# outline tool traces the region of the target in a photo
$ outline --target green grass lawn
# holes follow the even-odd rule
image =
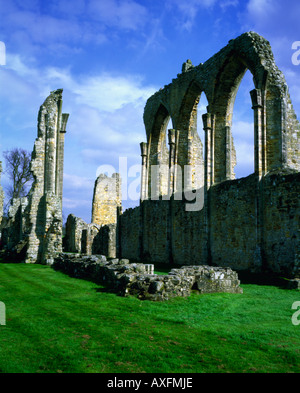
[[[133,297],[123,298],[92,282],[71,278],[47,266],[0,263],[0,300],[6,304],[6,326],[0,326],[0,371],[8,373],[65,372],[87,373],[92,372],[106,373],[133,372],[159,373],[222,372],[300,372],[300,325],[294,326],[291,321],[293,303],[300,300],[300,291],[280,289],[274,286],[243,284],[244,294],[193,294],[188,298],[178,298],[165,302],[141,301]]]

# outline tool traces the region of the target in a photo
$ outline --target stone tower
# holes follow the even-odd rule
[[[118,209],[121,209],[122,200],[121,193],[121,179],[119,173],[114,173],[111,178],[104,174],[99,175],[95,182],[93,198],[92,211],[92,223],[100,225],[104,225],[113,224],[117,223],[117,219]]]
[[[28,198],[28,205],[25,210],[26,220],[26,232],[25,237],[27,244],[26,263],[40,263],[49,264],[53,263],[53,256],[62,250],[62,199],[63,177],[64,145],[64,138],[69,114],[62,114],[62,89],[58,89],[50,94],[41,106],[38,115],[38,135],[34,145],[32,156],[31,167],[34,179]]]

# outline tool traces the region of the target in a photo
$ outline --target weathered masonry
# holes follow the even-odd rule
[[[151,165],[179,165],[184,175],[184,166],[189,165],[191,169],[182,180],[186,189],[195,189],[204,184],[207,188],[215,184],[235,178],[234,169],[236,162],[234,144],[231,132],[233,106],[239,85],[247,69],[252,72],[254,87],[251,93],[254,122],[255,150],[255,174],[260,178],[270,171],[288,169],[300,170],[299,149],[299,125],[294,112],[284,77],[275,64],[271,48],[268,42],[257,34],[250,32],[230,41],[228,45],[206,62],[195,67],[188,63],[188,67],[184,64],[182,73],[168,85],[148,99],[144,113],[144,118],[147,140],[141,147],[144,166],[146,167],[142,181],[142,200],[156,194],[163,195],[176,190],[176,172],[172,177],[163,172],[159,176],[151,180]],[[205,93],[208,102],[207,113],[203,117],[203,126],[205,133],[205,141],[201,141],[197,133],[197,106],[202,93]],[[193,175],[196,167],[204,174],[204,183],[196,183]],[[169,130],[169,150],[165,142],[166,127],[171,116],[174,130]],[[202,143],[204,143],[205,161],[203,160]]]
[[[54,269],[60,270],[74,277],[91,280],[106,285],[116,292],[123,296],[133,295],[144,300],[167,300],[173,297],[185,297],[190,295],[192,290],[196,290],[200,293],[225,292],[226,293],[243,293],[237,274],[229,268],[225,268],[206,266],[186,266],[179,269],[172,269],[168,275],[160,275],[154,274],[154,264],[132,263],[126,259],[113,259],[107,260],[104,255],[82,256],[74,254],[61,253],[55,259],[53,265]]]
[[[117,224],[118,208],[121,208],[122,201],[121,190],[121,181],[120,177],[118,173],[115,173],[110,177],[104,174],[100,174],[97,178],[95,182],[93,198],[92,209],[92,218],[91,222],[100,225]]]
[[[125,211],[119,221],[119,249],[121,257],[151,262],[171,262],[178,265],[196,264],[222,266],[228,266],[236,270],[246,270],[272,272],[294,276],[299,276],[300,233],[299,228],[300,160],[300,127],[293,108],[284,76],[276,66],[269,42],[254,32],[249,32],[241,35],[203,64],[193,67],[190,61],[183,64],[182,71],[173,81],[148,99],[144,112],[147,141],[141,144],[142,167],[141,202],[139,207]],[[255,172],[246,178],[235,179],[234,168],[236,164],[235,148],[231,131],[233,106],[239,85],[247,69],[251,71],[253,78],[253,89],[250,93],[252,102],[255,146],[254,152]],[[205,140],[201,141],[197,132],[197,106],[203,92],[208,100],[207,112],[203,117]],[[174,128],[166,130],[170,117]],[[168,147],[165,141],[168,131]]]
[[[87,224],[82,219],[70,214],[67,219],[66,226],[66,234],[64,238],[64,250],[68,252],[89,254],[103,254],[114,259],[117,254],[117,225],[118,217],[122,211],[121,180],[119,173],[115,173],[110,177],[105,174],[100,174],[95,181],[93,197],[91,223]]]
[[[190,60],[183,64],[181,73],[167,85],[148,99],[144,112],[144,121],[146,132],[146,142],[141,143],[142,176],[140,206],[118,215],[114,238],[104,233],[108,226],[100,227],[97,235],[102,243],[101,250],[115,242],[116,257],[149,263],[172,263],[176,265],[204,265],[226,267],[236,270],[282,274],[288,277],[300,277],[300,219],[299,215],[300,175],[300,126],[293,108],[284,76],[276,66],[269,42],[254,32],[248,32],[233,40],[205,63],[194,67]],[[254,173],[241,179],[235,179],[236,153],[231,129],[233,108],[237,92],[242,79],[248,69],[253,75],[253,88],[250,92],[254,124]],[[200,139],[197,130],[197,113],[199,100],[204,93],[208,102],[207,113],[203,115],[204,140]],[[100,241],[94,236],[93,243],[95,252]],[[172,129],[167,130],[167,124],[172,119]]]
[[[62,205],[63,183],[64,141],[67,122],[69,115],[62,113],[62,89],[58,89],[50,94],[41,106],[38,115],[37,137],[34,144],[31,162],[31,169],[34,179],[31,189],[27,198],[14,199],[9,210],[9,220],[3,234],[4,245],[7,251],[15,256],[17,255],[28,263],[37,263],[52,264],[54,256],[62,250]]]

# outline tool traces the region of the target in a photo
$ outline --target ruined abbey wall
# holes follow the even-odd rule
[[[92,212],[91,223],[87,223],[71,214],[68,216],[66,224],[66,234],[64,238],[63,250],[67,252],[89,254],[102,254],[115,259],[118,252],[118,246],[117,235],[118,231],[117,226],[118,217],[122,210],[121,183],[121,179],[118,173],[115,173],[110,177],[105,174],[100,174],[95,181],[92,205]]]
[[[143,160],[145,168],[142,183],[142,199],[151,197],[154,187],[160,195],[165,195],[178,184],[176,178],[171,178],[165,169],[165,165],[178,165],[184,174],[184,165],[189,166],[189,170],[181,182],[186,189],[194,189],[202,186],[201,181],[195,182],[193,174],[202,172],[204,185],[209,188],[212,184],[235,178],[234,169],[236,162],[234,143],[231,131],[233,106],[240,83],[247,69],[251,71],[253,78],[253,89],[250,93],[253,108],[255,149],[254,153],[255,173],[260,177],[271,171],[286,168],[300,171],[299,154],[299,123],[295,115],[284,76],[276,66],[270,45],[264,38],[250,31],[231,41],[228,45],[204,63],[194,67],[190,64],[168,85],[161,89],[148,99],[144,112],[144,119],[147,141],[143,143]],[[203,118],[203,125],[206,140],[199,143],[195,125],[197,109],[201,94],[205,94],[208,102],[207,111]],[[165,142],[166,128],[170,117],[172,120],[174,137],[169,139],[169,148]],[[153,164],[162,168],[161,175],[153,179],[152,168]],[[201,145],[203,147],[206,159],[204,163]]]
[[[267,40],[250,31],[231,41],[228,45],[206,62],[195,67],[188,61],[182,66],[182,73],[148,99],[144,112],[147,142],[141,143],[142,169],[140,206],[120,216],[120,229],[121,257],[134,258],[149,262],[163,262],[181,265],[200,264],[209,264],[217,266],[229,266],[236,270],[264,271],[289,275],[299,275],[299,209],[300,127],[293,108],[284,76],[276,66],[270,45]],[[235,180],[234,168],[236,164],[236,154],[231,130],[233,106],[239,85],[247,69],[251,71],[253,78],[253,89],[250,93],[252,102],[254,125],[254,155],[255,169],[253,174],[245,178]],[[207,112],[203,117],[204,141],[200,141],[196,131],[197,106],[203,92],[208,100]],[[187,208],[186,199],[176,200],[176,196],[189,190],[200,191],[200,208],[193,209],[193,203]],[[165,129],[171,117],[173,130]]]
[[[52,264],[56,253],[62,251],[62,203],[63,181],[64,139],[69,114],[62,114],[62,89],[58,89],[50,94],[41,106],[38,114],[37,137],[35,141],[30,165],[34,180],[27,198],[13,201],[9,213],[9,218],[5,232],[5,248],[7,252],[15,257],[19,257],[27,263],[35,263]]]
[[[189,60],[183,64],[182,71],[175,79],[148,99],[144,112],[146,142],[141,142],[141,205],[117,215],[117,222],[111,226],[104,225],[97,228],[98,233],[90,237],[91,246],[87,252],[108,255],[108,250],[114,250],[116,257],[147,263],[169,263],[180,266],[203,265],[226,267],[239,271],[262,272],[300,278],[300,201],[300,126],[293,108],[284,76],[275,64],[270,44],[256,33],[250,32],[241,35],[203,64],[194,67]],[[251,71],[253,78],[253,88],[250,92],[253,113],[254,155],[254,173],[244,178],[235,179],[236,152],[231,130],[234,101],[241,81],[247,69]],[[197,109],[201,94],[205,94],[208,102],[207,113],[202,117],[205,140],[201,141],[197,131]],[[171,117],[173,129],[166,130]],[[105,197],[105,192],[101,191],[100,199]],[[83,229],[82,234],[88,234],[89,230]],[[81,247],[81,252],[86,252],[87,248]]]
[[[115,173],[110,177],[104,174],[99,175],[95,182],[94,189],[92,207],[92,217],[91,222],[100,225],[115,224],[117,221],[118,208],[120,208],[122,204],[121,185],[121,181],[120,177],[118,173]]]
[[[269,272],[292,276],[300,274],[299,255],[300,233],[299,235],[300,211],[299,193],[300,189],[300,173],[284,174],[280,173],[264,177],[263,190],[259,190],[255,175],[251,175],[245,178],[228,181],[211,187],[208,193],[209,203],[198,211],[186,211],[184,202],[173,200],[167,201],[161,200],[155,201],[147,200],[137,207],[124,212],[120,219],[120,257],[147,262],[173,263],[175,265],[202,265],[209,264],[215,266],[229,267],[237,271],[247,270],[253,272]],[[264,201],[263,210],[259,205],[262,200]]]
[[[300,173],[298,173],[277,175],[277,173],[266,178],[264,184],[264,206],[265,206],[263,218],[263,237],[265,258],[271,271],[278,272],[291,272],[291,274],[300,277],[300,178]]]

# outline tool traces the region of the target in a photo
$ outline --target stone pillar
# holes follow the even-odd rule
[[[121,178],[118,173],[115,173],[110,177],[104,174],[99,175],[95,182],[94,189],[92,207],[92,214],[91,223],[100,225],[117,224],[117,208],[122,206],[122,201]]]
[[[40,108],[38,116],[38,135],[36,140],[35,140],[31,163],[31,169],[33,173],[34,179],[28,198],[28,205],[24,213],[28,227],[24,234],[28,243],[25,261],[27,263],[44,263],[51,264],[56,254],[62,250],[62,202],[61,198],[62,194],[63,160],[64,134],[61,130],[65,131],[67,115],[61,115],[62,101],[62,88],[51,92]]]
[[[211,194],[209,191],[210,187],[214,184],[214,121],[214,117],[211,113],[207,113],[202,116],[203,122],[203,128],[205,132],[205,157],[204,168],[205,172],[204,177],[204,198],[205,220],[206,244],[206,256],[208,266],[211,262],[212,256],[211,246],[212,248],[211,229],[211,201],[210,203]]]
[[[174,168],[175,160],[175,151],[176,141],[175,130],[173,129],[169,129],[168,131],[169,151],[169,181],[168,194],[171,196],[174,192],[174,176],[175,166]]]
[[[174,129],[170,129],[168,130],[169,152],[169,178],[168,195],[171,195],[177,191],[177,169],[178,151],[179,131]]]
[[[256,187],[257,187],[256,194],[256,241],[255,264],[264,269],[264,209],[264,182],[259,181],[266,172],[266,145],[265,124],[264,117],[265,119],[264,110],[264,101],[263,92],[259,89],[255,89],[250,92],[252,103],[252,108],[254,111],[254,143],[255,165],[255,173],[258,179]]]
[[[147,160],[148,154],[148,144],[145,142],[141,142],[143,143],[140,143],[142,162],[141,175],[141,198],[140,196],[141,201],[147,199],[148,195],[148,175],[147,177],[148,171],[148,164]]]
[[[252,108],[254,111],[254,139],[255,153],[254,151],[255,157],[255,172],[258,176],[260,178],[265,174],[266,170],[266,140],[264,122],[263,99],[263,95],[261,89],[255,89],[250,92],[252,103]]]
[[[226,162],[226,169],[225,167],[226,175],[226,180],[230,180],[232,177],[232,148],[231,131],[231,127],[227,126],[225,126],[225,133],[226,143],[225,152],[226,158],[225,156]]]
[[[61,119],[60,132],[59,130],[57,144],[58,144],[57,148],[56,179],[56,194],[60,199],[62,202],[63,188],[63,179],[64,157],[64,144],[66,129],[67,122],[69,117],[69,114],[62,114]]]
[[[204,184],[206,189],[210,188],[210,187],[214,182],[214,143],[213,122],[214,120],[212,115],[209,113],[207,113],[202,116],[203,120],[203,128],[205,132],[205,175]]]
[[[288,133],[286,129],[287,127],[288,122],[287,117],[287,107],[288,105],[286,96],[280,98],[280,110],[281,124],[280,131],[281,129],[280,136],[280,160],[279,158],[281,168],[285,168],[289,167],[288,162],[288,156],[287,137]]]
[[[46,131],[45,152],[45,169],[44,188],[45,186],[44,192],[48,192],[55,193],[56,179],[56,148],[57,144],[56,133],[57,113],[47,113],[45,116]]]

